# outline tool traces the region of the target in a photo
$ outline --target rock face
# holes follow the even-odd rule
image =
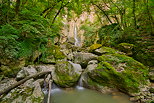
[[[77,52],[78,53],[74,53],[74,62],[81,65],[83,68],[86,68],[87,65],[90,60],[92,60],[97,59],[97,55],[95,55],[91,53]]]
[[[147,82],[148,69],[142,64],[138,62],[132,58],[125,55],[122,55],[115,52],[116,53],[111,52],[113,53],[108,53],[101,55],[103,56],[98,57],[99,62],[97,67],[96,68],[92,70],[87,73],[91,80],[91,82],[96,83],[103,86],[106,86],[119,89],[119,90],[129,94],[130,93],[139,92],[140,90],[140,85],[145,85]],[[112,51],[114,51],[113,49]]]
[[[65,61],[58,61],[55,66],[56,67],[55,72],[54,74],[53,72],[53,79],[56,84],[62,87],[70,87],[75,85],[79,79],[81,72],[82,74],[82,69],[80,65],[79,64],[75,64],[71,62]]]

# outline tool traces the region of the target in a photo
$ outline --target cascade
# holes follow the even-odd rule
[[[83,77],[81,73],[81,76],[79,80],[78,85],[75,87],[79,90],[83,90],[84,89],[83,84]]]
[[[74,25],[74,34],[75,44],[73,45],[80,47],[81,45],[79,40],[77,36],[77,27],[75,23]]]

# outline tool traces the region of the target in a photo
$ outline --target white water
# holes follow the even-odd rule
[[[81,90],[85,89],[83,86],[83,77],[82,74],[79,80],[78,85],[77,84],[76,89]]]
[[[81,45],[79,40],[77,36],[78,35],[77,31],[77,27],[75,23],[74,26],[74,34],[75,44],[74,45],[78,47],[82,46]]]

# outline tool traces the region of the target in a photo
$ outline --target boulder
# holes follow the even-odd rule
[[[103,46],[101,45],[103,44],[94,44],[92,45],[88,48],[90,52],[92,52],[97,49]]]
[[[96,69],[89,72],[88,73],[89,77],[94,81],[104,86],[112,87],[115,88],[119,89],[119,90],[129,94],[130,93],[135,93],[140,91],[140,85],[145,85],[147,84],[148,74],[148,67],[147,69],[144,65],[130,57],[128,57],[128,56],[115,53],[116,54],[105,54],[99,57],[98,59],[100,62],[96,68]]]
[[[90,60],[96,60],[98,56],[94,54],[90,53],[79,52],[75,52],[73,53],[74,55],[74,63],[80,64],[83,68],[86,68],[87,65]]]
[[[26,76],[33,75],[37,73],[36,68],[35,70],[34,66],[31,66],[31,65],[27,67],[24,67],[17,73],[16,80],[20,80],[26,77]]]
[[[103,86],[96,82],[92,81],[91,77],[88,75],[88,73],[94,70],[95,70],[98,65],[98,61],[96,60],[92,60],[88,62],[88,66],[87,67],[82,74],[81,79],[80,77],[80,82],[82,82],[82,86],[84,86],[84,87],[96,90],[104,94],[111,94],[113,92],[117,91],[117,89],[108,87],[107,86]]]
[[[130,55],[129,56],[133,54],[132,51],[135,46],[134,44],[125,43],[121,43],[119,44],[118,45],[118,49],[121,51],[126,53],[126,55]]]
[[[55,66],[53,65],[39,65],[35,66],[35,67],[38,72],[49,71],[54,71],[55,70]]]
[[[70,87],[75,85],[79,79],[81,72],[82,74],[82,69],[80,65],[78,64],[73,63],[69,61],[70,62],[66,61],[62,60],[64,61],[58,61],[55,66],[56,68],[54,73],[53,74],[53,79],[55,83],[61,87]]]
[[[101,47],[101,48],[94,50],[94,52],[93,53],[98,55],[107,54],[107,53],[112,54],[116,53],[123,54],[125,54],[117,50],[113,49],[109,47]]]

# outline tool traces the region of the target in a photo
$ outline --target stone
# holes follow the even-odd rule
[[[132,51],[135,46],[134,44],[125,43],[122,43],[118,44],[118,49],[121,51],[126,53],[126,55],[132,55],[134,53]]]
[[[103,46],[101,45],[103,44],[94,44],[92,45],[88,48],[90,52],[92,52],[97,49]]]
[[[13,78],[6,78],[1,81],[0,82],[0,91],[1,91],[7,88],[13,84],[15,84],[17,81]]]
[[[150,80],[153,81],[154,81],[154,68],[150,68],[149,77]]]
[[[40,83],[44,81],[43,79],[39,79],[35,81],[33,80],[35,79],[31,79],[27,81],[23,84],[16,88],[12,90],[5,96],[4,97],[3,99],[2,97],[0,102],[3,103],[42,103],[44,98],[44,95],[41,89]]]
[[[64,61],[58,61],[55,66],[56,69],[55,70],[53,74],[52,73],[53,77],[53,81],[58,85],[62,87],[71,87],[75,85],[75,83],[76,85],[78,81],[81,73],[82,73],[82,69],[80,65],[78,64],[77,64],[70,62],[66,61],[62,60]]]
[[[35,70],[34,66],[31,66],[31,65],[27,67],[24,67],[17,73],[16,80],[20,80],[26,77],[26,76],[33,75],[37,73],[36,68]]]
[[[86,68],[87,65],[90,60],[97,60],[97,58],[98,56],[94,54],[90,53],[78,52],[74,52],[74,63],[80,64],[83,68]]]
[[[113,49],[109,47],[101,47],[101,48],[94,50],[94,52],[93,53],[97,55],[101,55],[109,53],[110,54],[118,53],[123,54],[123,53],[117,50]]]
[[[147,91],[147,89],[141,90],[140,85],[146,85],[148,84],[147,79],[148,81],[148,68],[146,67],[141,63],[128,56],[111,52],[113,53],[109,53],[103,54],[104,55],[98,57],[98,62],[99,60],[98,66],[94,69],[88,72],[88,76],[91,80],[88,81],[92,84],[98,84],[104,86],[106,86],[119,89],[119,90],[128,94],[135,93],[137,93],[143,90],[143,91]]]
[[[98,61],[96,60],[92,60],[88,62],[88,65],[85,71],[90,71],[95,69],[98,65]]]
[[[34,86],[33,94],[31,94],[35,97],[41,97],[42,99],[43,100],[42,96],[43,98],[43,93],[41,89],[40,82],[44,81],[43,80],[42,78],[42,80],[38,80],[33,83],[35,87]]]
[[[35,66],[35,67],[38,72],[49,71],[54,71],[55,70],[55,66],[53,65],[39,65]]]

